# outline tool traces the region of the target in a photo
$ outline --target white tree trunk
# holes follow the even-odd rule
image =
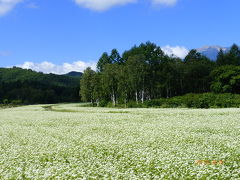
[[[143,89],[142,91],[142,97],[141,100],[143,104],[144,102],[144,95],[145,93]]]
[[[138,105],[138,94],[137,90],[135,94],[136,98],[136,102]]]
[[[113,90],[112,99],[113,105],[115,108],[116,104],[116,100],[114,91]]]

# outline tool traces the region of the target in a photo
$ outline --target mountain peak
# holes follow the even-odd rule
[[[204,55],[210,59],[212,60],[216,60],[217,58],[217,56],[219,52],[221,49],[225,52],[226,52],[230,49],[228,48],[216,45],[212,46],[204,46],[201,48],[196,49],[197,51],[198,52]]]

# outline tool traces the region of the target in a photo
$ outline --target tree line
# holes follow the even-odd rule
[[[177,96],[181,96],[190,93],[204,93],[208,92],[221,93],[240,93],[240,48],[235,44],[233,44],[229,51],[225,53],[221,49],[219,53],[216,61],[212,61],[205,56],[199,53],[194,49],[189,52],[187,56],[183,59],[173,56],[169,56],[164,53],[159,46],[151,42],[143,43],[138,46],[134,46],[120,55],[117,49],[113,49],[110,54],[104,52],[97,63],[97,70],[95,71],[90,68],[85,70],[80,82],[80,93],[82,101],[91,102],[100,105],[104,105],[111,102],[114,107],[118,104],[126,104],[132,101],[139,103],[145,103],[143,101],[164,98],[169,98]]]

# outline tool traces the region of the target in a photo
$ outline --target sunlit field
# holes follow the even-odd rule
[[[187,109],[136,109],[90,108],[82,107],[78,104],[47,106],[41,105],[4,109],[0,110],[0,179],[124,179],[221,179],[240,179],[240,109],[211,109],[207,110]]]

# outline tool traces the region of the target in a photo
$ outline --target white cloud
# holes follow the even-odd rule
[[[157,4],[162,5],[172,6],[176,4],[177,2],[177,0],[152,0],[153,4]]]
[[[83,7],[98,11],[103,11],[115,6],[123,5],[140,1],[141,0],[74,0],[77,4]],[[7,14],[10,11],[19,3],[25,1],[23,0],[0,0],[0,16]],[[166,5],[171,6],[176,4],[178,0],[147,0],[152,2],[154,4]],[[32,2],[26,7],[31,8],[38,8],[38,6],[33,2]]]
[[[168,45],[164,47],[161,47],[161,48],[164,52],[166,54],[170,56],[172,56],[172,55],[183,59],[183,58],[187,57],[186,56],[189,52],[190,51],[186,48],[182,46],[178,46],[172,47]]]
[[[81,6],[87,8],[98,11],[103,11],[115,6],[129,4],[127,3],[132,3],[140,1],[141,0],[75,0],[76,3]],[[147,1],[152,1],[153,4],[157,4],[171,6],[176,4],[178,0],[149,0]]]
[[[10,11],[19,3],[23,1],[24,0],[0,0],[0,16],[4,15]]]
[[[71,63],[63,63],[62,65],[58,65],[50,62],[45,61],[40,63],[29,62],[25,62],[21,65],[17,65],[17,67],[20,67],[24,69],[31,69],[38,72],[48,73],[61,74],[65,74],[72,71],[82,72],[88,67],[90,67],[95,70],[96,68],[96,63],[87,63],[82,61],[78,61]]]
[[[108,9],[114,6],[120,5],[124,5],[128,3],[132,3],[138,1],[136,0],[75,0],[75,2],[79,5],[84,7],[87,8],[98,11],[103,11]]]

